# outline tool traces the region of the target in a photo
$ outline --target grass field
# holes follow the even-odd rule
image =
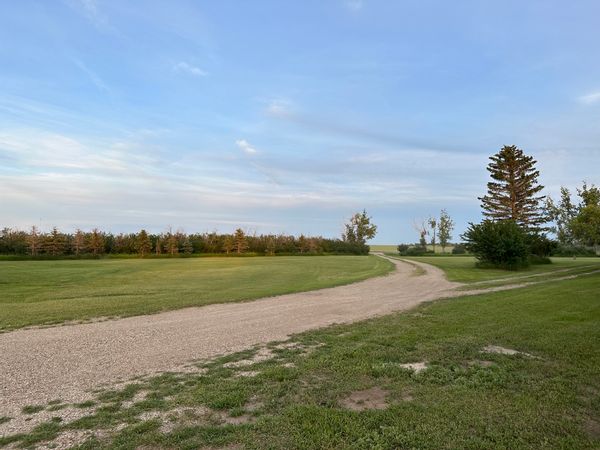
[[[325,256],[317,257],[194,258],[146,260],[134,259],[55,261],[0,261],[0,330],[4,331],[30,325],[48,324],[102,317],[125,316],[154,313],[178,308],[252,299],[280,294],[303,291],[350,283],[389,272],[393,266],[390,262],[373,256]]]
[[[81,448],[218,448],[239,443],[249,448],[315,449],[320,448],[386,449],[407,448],[436,449],[440,448],[489,449],[538,448],[590,449],[600,447],[600,326],[600,275],[591,276],[522,289],[428,303],[407,313],[302,334],[291,339],[296,345],[269,345],[272,358],[252,361],[254,350],[232,355],[203,364],[205,374],[164,374],[115,391],[103,392],[86,405],[89,415],[65,426],[58,419],[39,426],[30,434],[0,440],[0,444],[14,441],[26,445],[52,438],[62,431],[121,429],[106,442],[93,437]],[[510,355],[481,352],[489,344],[529,353]],[[422,362],[428,367],[418,374],[404,368],[400,364]],[[59,401],[41,408],[61,408]],[[31,411],[39,410],[41,406],[31,405]]]
[[[573,258],[552,258],[552,264],[533,265],[526,269],[515,271],[508,271],[500,269],[486,268],[480,268],[476,267],[476,261],[475,257],[465,256],[401,257],[391,254],[387,256],[394,258],[412,260],[426,263],[440,268],[445,271],[447,278],[451,281],[466,283],[480,282],[503,279],[508,280],[515,277],[521,278],[533,275],[555,272],[560,273],[564,276],[590,270],[600,269],[600,258],[578,258],[574,260]]]

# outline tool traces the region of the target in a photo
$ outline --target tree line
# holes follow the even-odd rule
[[[175,256],[187,256],[195,254],[236,255],[296,255],[343,254],[365,255],[370,251],[366,241],[375,235],[377,227],[371,223],[371,219],[364,210],[354,215],[346,225],[341,239],[335,239],[302,235],[298,236],[279,234],[248,234],[239,227],[233,234],[220,234],[216,232],[187,234],[182,231],[169,231],[158,234],[149,233],[143,229],[136,233],[122,233],[116,234],[102,231],[96,228],[90,231],[77,230],[73,233],[65,233],[54,227],[50,232],[42,232],[34,225],[27,231],[5,227],[0,232],[0,254],[7,255],[38,257],[98,257],[102,255]]]

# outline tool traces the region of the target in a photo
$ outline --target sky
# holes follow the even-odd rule
[[[478,196],[485,194],[488,158],[504,145],[516,145],[537,159],[545,194],[556,197],[562,184],[573,189],[584,180],[600,185],[600,3],[596,0],[461,1],[403,0],[204,1],[24,0],[3,3],[0,18],[0,226],[71,230],[98,228],[115,232],[182,230],[189,232],[230,232],[239,226],[248,232],[339,236],[352,213],[366,209],[379,231],[371,243],[394,244],[419,240],[413,225],[445,208],[456,222],[454,241],[470,222],[482,220]]]

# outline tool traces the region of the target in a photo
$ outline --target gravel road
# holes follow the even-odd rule
[[[86,392],[103,384],[110,384],[141,375],[177,369],[192,360],[208,358],[249,348],[256,344],[285,339],[292,334],[337,323],[347,323],[410,308],[422,302],[452,295],[451,291],[460,284],[448,282],[440,269],[416,262],[426,272],[419,275],[412,264],[391,260],[397,267],[391,274],[344,286],[261,299],[252,302],[219,304],[101,322],[36,329],[26,329],[0,334],[0,416],[15,417],[24,405],[41,404],[57,399],[67,402],[78,402],[89,398]]]

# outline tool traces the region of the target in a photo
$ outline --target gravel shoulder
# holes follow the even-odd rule
[[[422,302],[455,295],[460,284],[447,281],[442,270],[426,264],[391,260],[397,267],[391,274],[345,286],[261,299],[252,302],[223,304],[183,309],[153,315],[132,317],[110,321],[37,329],[24,329],[0,335],[0,416],[14,417],[20,415],[22,406],[45,403],[58,399],[68,404],[87,400],[89,390],[147,374],[179,370],[192,360],[207,359],[222,354],[243,350],[255,345],[285,339],[292,334],[337,323],[348,323],[411,308]],[[0,424],[0,436],[7,431]]]

